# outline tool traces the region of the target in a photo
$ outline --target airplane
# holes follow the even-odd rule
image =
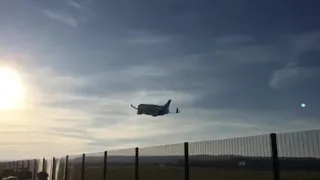
[[[148,115],[152,115],[153,117],[160,116],[171,113],[173,112],[169,112],[169,107],[171,102],[170,98],[167,103],[163,105],[145,104],[139,104],[138,107],[136,107],[131,104],[131,107],[137,110],[137,114],[139,115],[144,114]],[[180,113],[179,108],[177,108],[175,113]]]

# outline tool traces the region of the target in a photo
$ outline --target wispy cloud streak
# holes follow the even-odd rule
[[[43,10],[43,13],[49,17],[50,19],[59,21],[60,22],[67,24],[75,28],[77,28],[78,22],[75,18],[73,18],[70,14],[56,11],[56,12],[49,10]]]
[[[270,87],[277,90],[291,86],[297,85],[298,84],[304,81],[306,81],[310,78],[318,76],[319,68],[307,67],[300,67],[294,63],[288,63],[284,68],[277,70],[273,73],[269,82]]]
[[[73,0],[67,0],[67,3],[71,6],[78,9],[83,9],[83,6],[82,6],[78,3]]]

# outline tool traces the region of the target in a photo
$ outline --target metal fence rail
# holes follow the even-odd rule
[[[124,149],[90,154],[82,154],[73,156],[45,158],[41,159],[1,162],[1,169],[8,168],[16,170],[21,167],[26,167],[33,172],[33,179],[36,180],[36,172],[45,171],[49,174],[49,180],[143,180],[156,179],[195,180],[199,179],[206,180],[212,179],[223,180],[285,180],[289,179],[304,180],[311,180],[320,179],[320,130],[312,130],[310,131],[296,132],[290,133],[262,135],[240,138],[184,143],[152,147]]]

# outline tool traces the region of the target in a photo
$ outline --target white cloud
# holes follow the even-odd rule
[[[67,0],[67,2],[69,5],[74,7],[75,8],[79,9],[83,9],[83,6],[82,6],[78,3],[73,0]]]
[[[311,50],[319,50],[320,48],[320,31],[318,31],[314,32],[304,33],[300,35],[294,35],[290,36],[290,40],[293,45],[294,52],[297,54],[300,53]]]
[[[297,84],[310,78],[316,75],[318,71],[318,68],[298,67],[300,66],[294,65],[296,64],[288,63],[284,68],[277,70],[273,73],[269,82],[270,87],[274,89],[279,89]]]
[[[253,63],[278,62],[284,60],[285,60],[284,55],[283,53],[278,51],[275,46],[257,45],[242,45],[240,46],[224,48],[216,48],[212,56],[213,56],[214,59],[218,59],[234,63],[234,62],[241,63]]]
[[[164,104],[168,99],[172,99],[172,108],[180,107],[193,102],[200,97],[196,94],[184,93],[170,90],[152,91],[145,87],[137,91],[124,93],[120,91],[105,95],[89,96],[72,93],[79,88],[85,89],[91,87],[92,83],[100,83],[94,78],[101,79],[101,77],[94,76],[74,77],[60,74],[51,68],[28,69],[33,74],[21,73],[28,77],[26,83],[33,88],[28,88],[32,105],[25,109],[0,112],[2,125],[0,129],[2,133],[0,154],[6,154],[6,157],[34,157],[53,156],[85,152],[102,151],[106,149],[125,148],[136,146],[147,146],[188,141],[196,141],[206,139],[214,139],[265,133],[272,131],[283,131],[299,129],[302,122],[296,119],[297,123],[274,126],[273,122],[280,122],[293,118],[290,116],[272,112],[259,113],[238,111],[230,109],[220,110],[205,110],[193,108],[181,108],[182,113],[154,118],[150,116],[138,116],[135,110],[131,108],[129,104],[149,103]],[[140,75],[149,74],[162,75],[165,71],[151,67],[145,67],[137,70]],[[304,128],[320,126],[312,120],[304,123]],[[122,72],[128,76],[135,73],[135,68]],[[108,142],[108,148],[104,145],[89,145],[101,141]],[[114,73],[109,76],[102,76],[107,79],[114,79]],[[46,81],[45,85],[39,83]],[[270,119],[276,120],[270,123]]]
[[[141,30],[137,30],[135,31],[131,31],[128,33],[128,37],[126,39],[122,40],[127,43],[138,44],[144,44],[148,45],[165,43],[170,41],[174,38],[170,36],[165,34],[157,34],[150,32]]]
[[[289,61],[284,68],[276,70],[271,76],[269,83],[270,87],[274,89],[280,89],[286,87],[295,85],[307,80],[313,77],[319,77],[320,68],[316,67],[301,67],[297,62],[305,60],[299,59],[301,54],[306,52],[320,49],[320,32],[316,32],[312,32],[306,33],[299,35],[288,35],[287,42],[289,47],[291,47],[291,54],[287,56],[289,57]]]
[[[2,114],[1,138],[0,142],[1,148],[2,146],[1,152],[5,152],[6,158],[10,157],[14,157],[27,158],[48,156],[59,155],[65,154],[66,152],[70,153],[74,153],[84,151],[85,145],[88,140],[74,137],[70,136],[69,137],[63,136],[59,133],[49,133],[52,128],[62,128],[67,126],[72,127],[81,125],[81,123],[77,122],[77,118],[73,119],[73,121],[69,121],[65,122],[61,121],[54,121],[53,116],[59,118],[67,114],[63,114],[65,113],[48,116],[41,115],[42,108],[37,111],[32,113],[26,113],[16,112],[10,116]],[[46,113],[58,113],[58,111],[50,111]],[[74,113],[67,115],[70,117]]]
[[[180,133],[184,131],[183,126],[179,127],[173,127],[174,123],[173,119],[168,119],[165,121],[160,121],[160,117],[159,120],[145,116],[139,117],[133,117],[131,116],[118,123],[105,128],[92,128],[88,130],[93,133],[95,137],[98,137],[106,140],[123,139],[137,139],[146,137],[150,137],[164,135],[172,134],[175,132],[180,132]],[[186,129],[189,131],[192,129]]]
[[[152,76],[153,77],[157,77],[166,75],[166,70],[162,69],[162,68],[149,65],[143,65],[139,66],[132,66],[126,69],[119,73],[122,73],[122,76],[127,77],[134,78],[132,79],[137,79],[137,80],[142,77],[148,77]]]
[[[70,14],[58,11],[44,10],[43,13],[53,20],[56,20],[69,25],[75,28],[77,28],[78,24],[78,21],[70,15]]]
[[[198,98],[199,94],[188,93],[169,90],[150,91],[146,85],[131,93],[124,93],[120,90],[111,94],[91,96],[86,96],[86,91],[92,89],[92,85],[100,85],[95,87],[108,89],[108,86],[103,86],[101,82],[118,82],[137,81],[144,77],[160,77],[166,75],[172,66],[164,68],[146,65],[145,66],[133,67],[121,71],[109,70],[102,75],[77,77],[56,72],[49,68],[41,68],[28,70],[32,75],[25,78],[28,94],[28,106],[24,109],[4,112],[0,112],[1,127],[0,154],[4,154],[8,157],[19,157],[28,158],[79,153],[89,151],[102,151],[108,148],[125,148],[138,145],[143,146],[189,141],[196,141],[206,139],[214,139],[274,132],[297,130],[301,128],[311,128],[320,127],[319,123],[313,120],[300,119],[276,112],[262,112],[239,111],[231,109],[217,110],[207,110],[192,108],[181,108],[182,113],[155,118],[148,116],[137,116],[135,110],[131,108],[129,104],[149,103],[164,104],[168,99],[172,99],[172,108],[179,107],[192,102]],[[256,45],[248,45],[244,43],[250,41],[252,37],[240,36],[232,36],[214,40],[213,47],[215,51],[209,54],[215,61],[246,62],[261,62],[276,61],[282,58],[281,50],[273,46]],[[294,82],[301,77],[306,78],[310,76],[310,69],[289,65],[274,73],[269,85],[275,88],[281,88],[288,82]],[[172,41],[173,37],[163,34],[144,32],[135,32],[123,41],[135,44],[160,44]],[[53,20],[60,21],[76,28],[81,20],[72,15],[58,11],[46,10],[42,12]],[[186,71],[201,59],[201,55],[189,57],[190,61],[181,63],[180,60],[176,67]],[[309,47],[318,45],[304,38],[297,45],[297,49],[307,46]],[[111,146],[89,146],[88,144],[100,140],[109,141]],[[73,1],[69,1],[70,5],[76,8],[80,8],[79,4]],[[198,82],[188,82],[191,87],[193,83],[201,83],[200,79]],[[294,119],[289,123],[284,120]],[[78,90],[84,93],[73,93]],[[315,39],[311,35],[309,39]]]
[[[244,43],[251,42],[254,40],[253,37],[245,35],[229,35],[231,36],[226,36],[218,37],[213,39],[213,46],[217,47],[218,48],[228,47],[232,47],[240,45],[243,45]]]
[[[170,40],[170,38],[163,36],[149,36],[147,37],[139,37],[133,38],[127,41],[131,42],[129,43],[134,43],[149,44],[156,44],[166,42]]]
[[[148,123],[150,117],[137,117],[135,112],[130,106],[130,99],[134,99],[138,103],[144,102],[161,103],[165,103],[168,98],[175,98],[174,102],[181,103],[192,100],[192,95],[169,91],[139,92],[135,92],[124,94],[120,92],[109,96],[88,97],[84,95],[73,94],[73,90],[82,87],[90,88],[91,83],[86,82],[87,78],[83,77],[76,78],[68,76],[62,76],[50,68],[38,68],[31,70],[30,68],[28,72],[20,72],[26,77],[24,83],[31,83],[24,85],[29,86],[28,91],[30,105],[23,109],[1,112],[2,130],[7,130],[0,141],[3,146],[2,152],[8,155],[8,157],[19,156],[37,157],[53,155],[62,155],[66,153],[79,153],[83,151],[90,151],[90,147],[86,146],[90,139],[99,139],[107,137],[114,140],[126,138],[134,136],[140,137],[154,134],[152,129],[156,128],[155,123]],[[87,130],[79,132],[69,127],[80,127]],[[99,118],[100,125],[92,125],[96,118]],[[22,147],[14,151],[8,152],[4,152],[16,147]],[[61,149],[57,147],[70,145],[70,147]],[[170,130],[164,130],[162,134],[169,133]],[[144,118],[148,119],[142,123],[140,118]],[[163,130],[170,126],[163,124]],[[45,145],[45,148],[39,148],[38,145]],[[68,103],[67,105],[61,106],[61,103]],[[88,138],[80,139],[79,136]],[[57,130],[54,132],[50,131],[53,129]],[[145,73],[149,73],[148,68]],[[50,105],[50,103],[55,103],[55,105]],[[116,112],[120,112],[119,116]]]

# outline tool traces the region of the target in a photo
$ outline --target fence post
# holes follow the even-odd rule
[[[33,176],[33,180],[36,180],[37,168],[37,159],[34,159],[34,163]]]
[[[107,180],[107,151],[105,151],[104,154],[104,161],[103,176],[103,180]]]
[[[183,162],[185,162],[184,167],[185,165],[185,180],[189,180],[189,172],[190,174],[189,169],[189,151],[188,142],[185,142],[184,145],[184,157],[185,161]]]
[[[280,178],[279,160],[278,156],[277,141],[277,137],[275,133],[271,133],[270,136],[271,142],[272,158],[273,174],[273,176],[274,180],[279,180]]]
[[[68,180],[68,160],[69,156],[67,155],[66,154],[65,165],[64,178],[64,180]]]
[[[21,167],[24,168],[24,160],[21,160]]]
[[[47,159],[43,158],[42,165],[42,171],[46,171],[46,160]]]
[[[139,180],[139,149],[137,146],[135,149],[135,180]]]
[[[27,163],[27,169],[30,170],[30,160],[28,158]]]
[[[82,154],[82,161],[81,174],[81,180],[84,180],[85,170],[85,154]]]
[[[52,177],[51,175],[52,180],[55,180],[55,177],[56,165],[55,161],[56,163],[55,158],[55,157],[53,157],[52,162],[53,163],[52,166]]]

